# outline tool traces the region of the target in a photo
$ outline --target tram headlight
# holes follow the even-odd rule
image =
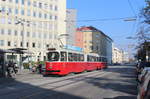
[[[49,69],[52,69],[52,66],[49,66]]]

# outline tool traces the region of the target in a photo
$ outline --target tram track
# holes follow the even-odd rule
[[[90,80],[90,77],[96,77],[103,76],[105,73],[105,75],[110,73],[106,73],[104,72],[100,74],[90,75],[91,76],[88,75],[83,77],[79,79],[76,79],[76,77],[74,78],[67,79],[70,81],[66,82],[68,81],[66,80],[65,79],[66,83],[58,86],[52,86],[48,84],[52,84],[53,83],[48,83],[40,86],[40,87],[45,88],[50,87],[52,87],[47,89],[52,90],[54,90],[68,86],[73,85],[79,83],[81,83],[83,81],[84,83],[84,80]],[[23,97],[18,98],[20,99],[27,99],[34,96],[39,95],[43,93],[45,93],[45,91],[38,91],[40,92],[36,92],[30,95]],[[60,82],[57,83],[62,83],[64,80]],[[50,94],[53,95],[55,94]],[[56,82],[55,84],[57,84]]]
[[[42,83],[38,85],[35,86],[34,84],[33,86],[41,88],[47,88],[45,87],[50,86],[53,88],[49,88],[52,90],[63,87],[69,85],[73,84],[80,81],[84,80],[88,77],[90,77],[95,76],[93,77],[105,74],[106,72],[101,71],[103,72],[97,71],[92,71],[94,72],[89,72],[81,74],[70,76],[69,76],[66,78],[57,78],[52,80],[48,80],[47,83]],[[22,93],[26,92],[27,90],[31,90],[35,88],[22,88],[24,89],[12,90],[14,91],[10,93],[11,92],[0,94],[0,96],[11,94],[19,93],[20,91],[21,90]],[[55,84],[64,82],[67,81],[65,82],[70,81],[72,81],[64,84],[64,85],[57,86],[53,86],[53,84]],[[40,92],[39,90],[38,93],[36,91],[35,94],[39,94],[43,92],[43,91]],[[20,98],[18,99],[27,99],[22,97]]]

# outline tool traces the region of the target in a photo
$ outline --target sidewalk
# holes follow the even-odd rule
[[[23,70],[18,70],[18,71],[17,75],[21,75],[33,73],[28,69],[21,69]]]
[[[28,70],[30,69],[24,69],[20,71],[18,71],[18,73],[14,76],[16,77],[0,77],[0,85],[7,83],[11,83],[15,81],[15,79],[20,78],[18,77],[25,75],[33,73],[32,72]]]

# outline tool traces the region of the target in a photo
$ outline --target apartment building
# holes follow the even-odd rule
[[[0,49],[24,48],[29,52],[32,53],[32,60],[37,61],[38,59],[40,60],[44,60],[46,55],[47,48],[52,47],[59,47],[60,43],[58,39],[60,34],[65,34],[66,32],[66,21],[65,23],[66,17],[66,0],[4,0],[0,0]],[[66,37],[64,37],[61,40],[65,46],[66,43]]]
[[[76,24],[77,10],[75,9],[67,9],[66,14],[67,14],[66,17],[66,30],[67,32],[66,33],[68,34],[67,39],[67,45],[74,45],[75,43],[75,38],[76,28]]]
[[[112,59],[112,42],[113,42],[111,38],[106,35],[101,31],[95,28],[96,27],[88,26],[82,26],[84,27],[77,28],[76,37],[75,42],[76,40],[76,44],[75,45],[80,47],[83,48],[84,52],[87,53],[96,53],[102,56],[105,56],[107,59],[108,63],[110,63],[111,65]]]
[[[115,47],[113,47],[113,63],[119,63],[119,64],[123,63],[123,62],[124,58],[123,60],[124,54],[125,53],[121,50]]]

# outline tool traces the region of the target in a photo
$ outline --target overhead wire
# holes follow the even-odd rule
[[[127,0],[132,11],[135,16],[137,16],[137,15],[130,1],[131,0]]]

